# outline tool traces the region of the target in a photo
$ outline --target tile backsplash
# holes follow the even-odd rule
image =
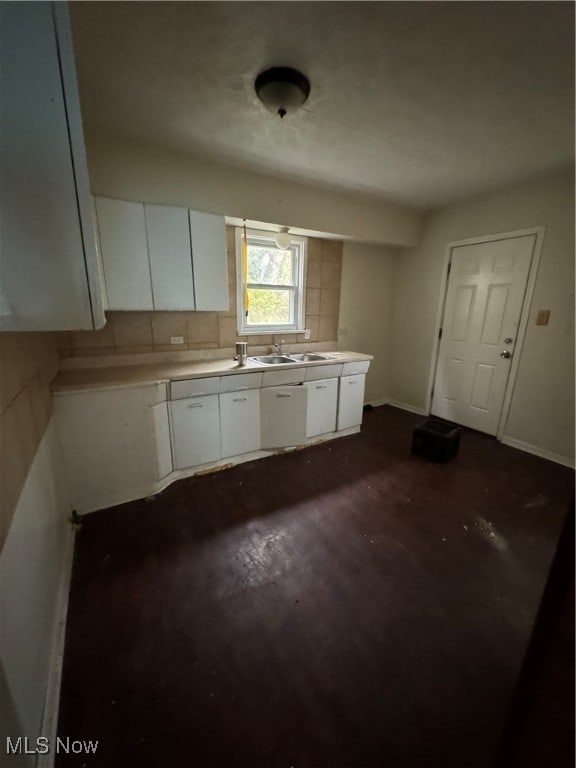
[[[247,340],[251,346],[271,345],[280,338],[268,335],[237,336],[235,231],[233,227],[227,227],[228,268],[230,299],[230,310],[222,312],[108,312],[105,329],[95,331],[58,333],[58,342],[61,356],[68,357],[156,352],[229,348],[233,347],[236,340]],[[331,342],[337,339],[342,259],[342,242],[309,238],[306,283],[306,328],[310,329],[310,343]],[[289,334],[285,340],[289,343],[305,342],[304,334]],[[171,346],[170,337],[183,337],[185,343]]]

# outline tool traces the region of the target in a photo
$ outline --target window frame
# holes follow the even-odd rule
[[[296,282],[291,285],[269,284],[256,284],[248,283],[248,287],[261,288],[276,290],[293,290],[294,322],[285,324],[265,325],[247,325],[244,309],[244,287],[242,269],[242,244],[244,231],[243,227],[237,227],[235,236],[236,240],[236,271],[237,307],[237,329],[239,335],[266,335],[303,333],[305,329],[306,266],[307,262],[307,238],[290,234],[290,245],[288,250],[292,250],[293,266],[293,273],[296,277]],[[249,244],[259,245],[277,248],[276,241],[277,232],[247,228],[246,232]]]

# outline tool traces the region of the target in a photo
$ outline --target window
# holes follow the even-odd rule
[[[291,236],[290,245],[285,249],[278,248],[274,233],[263,231],[247,230],[248,253],[246,282],[244,278],[242,264],[242,245],[244,232],[242,228],[236,229],[238,320],[238,330],[240,334],[260,334],[300,332],[304,331],[304,300],[305,290],[304,281],[307,239],[302,237]],[[245,300],[245,288],[248,298],[249,307],[246,313]]]

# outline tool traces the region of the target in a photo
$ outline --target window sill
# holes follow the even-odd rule
[[[305,332],[305,328],[299,329],[292,329],[288,330],[273,327],[271,328],[262,328],[257,330],[243,331],[238,331],[238,336],[251,336],[255,335],[259,336],[276,335],[291,335],[302,334]]]

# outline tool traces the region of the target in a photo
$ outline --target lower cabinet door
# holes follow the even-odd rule
[[[309,392],[304,385],[288,386],[265,387],[261,389],[261,448],[266,449],[295,446],[304,443],[306,435],[307,397]]]
[[[247,390],[245,391],[220,394],[220,420],[222,453],[222,457],[230,457],[259,450],[260,446],[260,390]]]
[[[170,403],[170,422],[174,465],[175,469],[183,469],[219,460],[221,456],[219,413],[219,395],[210,395],[202,397],[181,399]]]
[[[324,380],[310,381],[305,384],[308,391],[308,398],[307,419],[306,436],[311,437],[335,431],[336,425],[338,390],[338,378]]]
[[[341,430],[360,425],[362,421],[365,383],[365,374],[345,376],[340,378],[340,387],[338,409],[338,430]]]

